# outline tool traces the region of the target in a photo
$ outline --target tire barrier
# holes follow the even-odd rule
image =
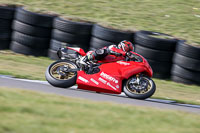
[[[175,82],[187,84],[191,84],[200,85],[199,83],[194,83],[193,81],[179,77],[179,76],[172,75],[171,78],[171,80]]]
[[[182,67],[175,64],[174,63],[171,71],[173,76],[176,76],[186,80],[190,80],[190,84],[199,84],[200,82],[199,83],[200,79],[200,72],[194,70],[186,69]]]
[[[91,32],[92,30],[93,24],[88,22],[75,22],[68,20],[63,19],[59,17],[55,18],[54,20],[52,34],[52,38],[48,55],[52,59],[58,59],[54,57],[58,56],[56,55],[56,51],[61,47],[65,46],[78,47],[82,48],[86,51],[88,51],[90,43]]]
[[[101,47],[112,45],[110,44],[114,44],[114,42],[111,42],[100,39],[93,36],[92,38],[91,36],[90,47],[91,51],[93,48],[93,50],[96,49],[103,48]]]
[[[174,51],[176,47],[177,39],[173,39],[175,38],[167,34],[157,32],[147,31],[139,31],[137,32],[136,32],[134,37],[135,37],[134,39],[136,43],[141,45],[145,47],[157,50],[170,51]]]
[[[196,46],[189,45],[184,41],[180,40],[182,41],[179,41],[177,47],[176,46],[176,51],[174,55],[173,62],[173,67],[171,71],[172,76],[172,80],[176,82],[179,82],[187,84],[195,84],[199,85],[200,83],[200,47]]]
[[[15,52],[18,53],[26,55],[41,56],[47,56],[47,50],[45,49],[34,49],[27,46],[19,43],[15,41],[12,41],[10,45],[10,49]]]
[[[51,36],[51,30],[53,29],[49,28],[45,28],[37,26],[33,26],[28,24],[25,24],[25,23],[15,20],[14,19],[12,28],[14,31],[18,31],[24,34],[32,36],[46,38],[50,38]]]
[[[157,78],[165,79],[170,78],[170,73],[172,64],[172,60],[173,56],[176,46],[178,40],[169,35],[161,33],[148,31],[138,31],[137,33],[136,31],[134,38],[136,45],[136,49],[135,51],[145,57],[148,61],[152,68],[154,72],[154,77]]]
[[[156,61],[155,60],[147,59],[154,72],[154,75],[153,76],[157,78],[164,79],[168,78],[170,77],[171,69],[171,64],[172,66],[171,62]]]
[[[0,50],[9,48],[13,51],[19,53],[27,55],[42,56],[47,56],[54,60],[58,60],[57,54],[57,50],[61,47],[67,46],[76,47],[80,47],[87,51],[88,49],[93,50],[107,46],[113,44],[117,44],[123,40],[127,40],[132,41],[135,45],[135,51],[145,57],[148,61],[152,68],[154,72],[154,77],[162,79],[167,79],[171,77],[172,81],[188,84],[193,84],[200,85],[200,46],[196,46],[188,45],[184,40],[178,40],[171,36],[166,34],[156,32],[148,31],[139,31],[134,33],[130,32],[107,28],[97,24],[93,24],[89,22],[76,22],[69,20],[63,19],[54,15],[43,14],[39,13],[35,13],[13,5],[9,5],[5,6],[0,6]]]
[[[92,31],[92,35],[90,43],[90,49],[93,50],[91,49],[96,49],[101,48],[105,46],[109,46],[111,44],[117,44],[122,41],[125,40],[131,41],[132,43],[133,39],[133,33],[131,32],[122,31],[113,29],[108,29],[110,28],[103,27],[99,25],[95,24]]]
[[[13,17],[14,17],[15,10],[16,6],[12,5],[8,6],[0,6],[0,50],[5,49],[9,49],[9,46],[11,38],[12,29],[11,29]]]
[[[57,55],[57,51],[52,49],[48,49],[48,57],[53,60],[59,60],[59,57]]]
[[[49,42],[49,38],[44,38],[27,35],[16,31],[13,31],[12,35],[13,41],[15,41],[23,45],[27,45],[25,46],[35,49],[33,48],[38,49],[48,49],[49,45],[48,46]]]
[[[47,49],[49,48],[51,36],[51,32],[53,24],[53,20],[55,16],[51,15],[35,13],[28,11],[22,8],[17,8],[16,11],[12,27],[13,31],[12,36],[11,50],[12,50],[15,52],[24,54],[28,55],[41,56],[46,56],[47,54]],[[21,51],[20,49],[21,47]]]
[[[142,46],[138,44],[136,44],[135,49],[136,47],[136,52],[140,54],[146,58],[151,60],[158,61],[163,62],[161,61],[166,62],[170,62],[172,61],[173,53],[174,52],[168,51],[164,51],[152,49],[145,47]]]
[[[17,8],[15,15],[15,19],[23,23],[29,24],[30,25],[42,27],[47,28],[52,28],[53,22],[53,18],[54,20],[55,15],[42,14],[38,13],[31,12],[26,10],[22,8]]]

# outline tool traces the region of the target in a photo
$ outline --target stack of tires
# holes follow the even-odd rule
[[[171,74],[172,72],[172,77],[171,77],[173,81],[179,82],[187,84],[195,84],[200,85],[200,47],[190,45],[186,44],[186,41],[179,41],[177,47],[176,46],[176,51],[173,58],[173,64],[174,62],[172,69]]]
[[[59,48],[65,46],[75,47],[79,47],[85,50],[86,51],[88,51],[91,34],[93,24],[88,22],[76,22],[60,18],[61,17],[58,17],[54,19],[54,21],[52,35],[52,39],[50,44],[50,48],[48,54],[48,56],[52,59],[58,59],[56,53]]]
[[[35,13],[28,11],[22,8],[17,8],[16,11],[15,15],[15,19],[13,22],[12,29],[13,29],[11,46],[10,47],[11,50],[15,52],[27,55],[42,56],[46,56],[47,54],[47,50],[49,47],[51,35],[51,33],[53,22],[53,18],[56,16],[51,15]]]
[[[93,50],[104,47],[104,46],[108,46],[112,44],[117,44],[122,41],[125,40],[132,41],[133,39],[133,34],[132,32],[128,32],[117,30],[106,28],[96,24],[96,26],[95,24],[92,31],[92,35],[90,43],[90,50]]]
[[[165,79],[170,78],[170,74],[171,70],[173,53],[174,53],[176,47],[177,39],[175,39],[172,37],[166,34],[156,32],[146,31],[138,31],[137,33],[136,31],[134,38],[136,45],[135,44],[136,49],[135,51],[143,56],[147,59],[153,70],[154,74],[153,76],[156,78],[158,78]]]
[[[15,10],[15,6],[0,6],[0,50],[5,49],[9,49],[9,46],[11,38],[12,29],[11,29],[13,17],[14,17]]]

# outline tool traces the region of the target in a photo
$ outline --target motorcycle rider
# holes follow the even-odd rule
[[[121,41],[118,45],[119,46],[113,45],[111,45],[107,47],[104,47],[100,49],[98,49],[94,51],[88,52],[87,55],[82,57],[80,61],[80,64],[85,65],[88,63],[86,62],[97,60],[101,60],[105,58],[106,56],[111,55],[119,56],[123,56],[125,57],[126,55],[131,56],[130,51],[133,51],[133,44],[129,41],[123,40],[125,41]]]

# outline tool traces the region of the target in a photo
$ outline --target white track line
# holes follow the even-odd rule
[[[186,106],[191,107],[200,108],[200,105],[186,104],[184,104],[178,103],[172,100],[168,100],[158,99],[149,98],[147,99],[146,100],[146,101],[150,101],[154,102],[165,103],[170,104],[170,103],[175,105]],[[23,79],[15,78],[11,76],[4,75],[0,75],[0,77],[10,79],[22,81],[36,83],[44,84],[48,85],[50,84],[46,81],[35,80]],[[126,93],[121,92],[123,93],[119,94],[119,96],[128,97],[124,94]],[[72,89],[77,89],[77,87],[75,84],[74,86],[70,87]],[[109,94],[112,95],[118,95],[116,94]]]
[[[4,78],[16,80],[28,82],[37,83],[49,85],[50,84],[46,81],[35,80],[23,79],[15,78],[11,76],[5,75],[0,75],[1,78]],[[171,100],[167,100],[157,99],[149,98],[145,100],[148,101],[157,102],[164,103],[174,103],[176,102]],[[123,93],[119,94],[119,96],[128,97],[124,94],[126,93],[121,92]],[[69,88],[76,89],[77,89],[77,86],[75,85]],[[112,95],[118,95],[116,94],[109,94]]]

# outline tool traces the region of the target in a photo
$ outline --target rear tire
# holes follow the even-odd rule
[[[45,75],[47,81],[52,85],[56,87],[60,87],[65,88],[73,86],[75,83],[76,85],[77,73],[77,72],[74,73],[72,72],[65,73],[60,69],[58,74],[58,69],[64,66],[68,66],[69,68],[74,69],[78,68],[77,65],[70,61],[66,60],[59,60],[61,61],[57,61],[51,64],[47,69]],[[64,74],[65,75],[61,75],[60,73]]]
[[[134,80],[135,77],[132,77],[125,81],[124,88],[124,90],[123,90],[125,94],[129,97],[137,99],[145,99],[151,97],[154,93],[156,89],[156,86],[153,80],[150,78],[146,76],[140,76],[139,79],[140,77],[139,85],[135,85],[135,83],[133,86],[133,81],[131,85],[130,83],[133,79]],[[146,84],[144,89],[143,87],[145,86],[143,86],[145,82],[149,84],[146,87]],[[141,89],[139,89],[135,87],[139,87]],[[141,82],[142,80],[143,82],[143,83]],[[147,87],[150,86],[149,88]]]

